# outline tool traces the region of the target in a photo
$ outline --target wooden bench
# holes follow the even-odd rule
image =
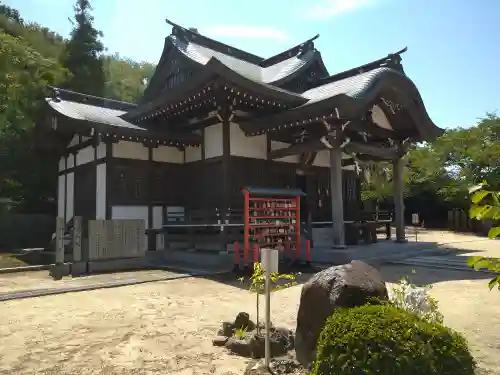
[[[374,243],[378,242],[377,233],[379,228],[383,227],[385,230],[387,240],[391,238],[392,213],[385,211],[376,213],[366,212],[359,213],[357,220],[350,221],[346,221],[345,225],[346,241],[346,245],[354,245],[358,244],[360,239],[362,239],[364,243]]]
[[[189,249],[195,249],[198,244],[208,244],[211,250],[222,251],[226,251],[229,245],[237,241],[241,242],[243,238],[243,224],[242,215],[239,211],[233,210],[227,213],[223,219],[219,210],[191,210],[186,216],[183,221],[179,221],[172,223],[165,223],[161,229],[150,229],[146,231],[149,237],[148,246],[151,251],[156,250],[156,236],[159,234],[165,236],[165,245],[168,249],[170,243],[186,243]],[[215,244],[213,248],[211,244]]]

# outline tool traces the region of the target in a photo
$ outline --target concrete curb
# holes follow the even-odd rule
[[[51,264],[47,265],[42,265],[24,266],[16,267],[4,268],[0,268],[0,274],[13,273],[25,272],[29,271],[33,271],[48,270],[54,266],[54,264]]]
[[[119,281],[72,287],[44,289],[26,290],[25,291],[9,292],[0,294],[0,302],[44,296],[61,294],[75,292],[79,292],[120,287],[134,285],[163,281],[175,280],[184,278],[217,275],[217,272],[206,272],[200,271],[200,273],[195,272],[183,274],[144,280],[140,280],[132,279]]]

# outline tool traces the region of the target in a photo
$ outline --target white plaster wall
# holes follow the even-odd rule
[[[294,156],[289,156],[282,158],[276,159],[276,161],[279,161],[291,163],[298,163],[299,161],[299,155],[292,155]],[[288,147],[289,145],[290,144],[282,142],[276,141],[271,141],[271,150],[276,150]]]
[[[74,173],[72,172],[66,175],[67,179],[66,180],[66,195],[67,193],[66,200],[66,222],[73,218],[74,212]]]
[[[111,219],[140,219],[144,220],[145,224],[145,228],[149,228],[148,223],[148,206],[112,206],[111,211]],[[147,250],[147,236],[145,233],[145,249],[142,250]]]
[[[76,155],[76,164],[77,166],[88,163],[94,160],[94,149],[92,146],[88,146],[78,151]]]
[[[205,158],[207,159],[215,157],[222,156],[223,152],[222,126],[222,123],[217,124],[204,128],[204,136]]]
[[[163,224],[163,207],[161,206],[155,206],[154,205],[152,214],[153,218],[152,228],[154,229],[158,229],[162,228]],[[156,237],[156,248],[159,249],[163,249],[165,248],[164,243],[164,235],[162,234],[157,234]]]
[[[318,152],[314,161],[313,165],[323,167],[330,167],[329,152],[328,150],[322,150]]]
[[[75,165],[75,155],[71,154],[70,154],[67,159],[67,167],[69,168],[73,168]]]
[[[57,203],[58,213],[58,217],[63,218],[64,218],[65,210],[64,212],[65,206],[65,176],[61,174],[58,178],[58,199]]]
[[[105,157],[106,157],[106,144],[101,142],[100,142],[97,147],[97,159],[101,159]]]
[[[267,159],[267,151],[266,134],[259,135],[257,136],[247,137],[241,129],[238,124],[234,123],[230,123],[230,154],[236,156],[261,159]]]
[[[96,219],[101,219],[106,220],[106,165],[107,164],[103,163],[96,166]]]
[[[148,160],[148,148],[141,143],[126,141],[119,141],[118,143],[114,143],[112,147],[113,147],[113,157],[122,158],[138,159],[143,160]]]
[[[323,167],[329,167],[330,165],[330,158],[329,151],[327,150],[323,150],[319,151],[314,161],[313,165]],[[344,153],[342,153],[342,159],[349,159],[352,158],[348,155]],[[348,167],[344,167],[341,169],[349,169]]]
[[[393,128],[384,112],[383,111],[378,105],[374,105],[372,108],[372,121],[379,126],[385,129],[389,130],[393,130]]]
[[[201,160],[202,154],[202,148],[200,147],[186,147],[184,151],[185,162],[187,163]]]
[[[66,158],[65,157],[61,157],[59,161],[59,171],[64,171],[65,169]]]
[[[175,147],[161,145],[153,149],[153,161],[163,162],[176,163],[182,164],[184,161],[184,155],[182,151]]]
[[[68,145],[68,147],[74,146],[78,144],[79,144],[79,135],[74,135],[72,139]]]

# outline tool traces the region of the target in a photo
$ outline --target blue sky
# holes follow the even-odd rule
[[[201,33],[250,52],[266,57],[297,44],[319,33],[321,37],[315,42],[331,74],[371,61],[408,46],[408,51],[403,56],[403,64],[406,72],[418,86],[430,116],[439,127],[471,126],[488,111],[500,110],[500,0],[257,0],[247,1],[213,0],[92,0],[96,26],[104,32],[104,42],[109,51],[133,59],[155,62],[159,59],[165,37],[170,33],[171,27],[165,23],[165,17],[186,27],[197,27]],[[67,36],[71,28],[68,18],[72,16],[73,0],[3,0],[9,5],[19,9],[25,19],[39,23]]]

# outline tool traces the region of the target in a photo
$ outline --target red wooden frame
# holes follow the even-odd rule
[[[252,196],[251,192],[247,189],[243,189],[244,201],[244,253],[248,254],[253,246],[272,248],[278,248],[283,254],[288,250],[294,251],[296,259],[300,259],[300,195],[292,195],[288,198],[269,196],[262,197],[262,193],[257,197]]]

